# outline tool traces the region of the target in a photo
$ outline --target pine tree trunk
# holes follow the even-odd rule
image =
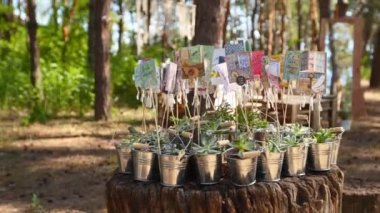
[[[314,51],[318,49],[318,11],[317,0],[311,0],[310,3],[310,10],[311,28],[311,50],[315,50]]]
[[[56,30],[58,29],[58,9],[57,0],[52,0],[51,5],[52,3],[52,17],[51,21],[53,24]]]
[[[273,53],[273,45],[274,39],[273,30],[275,22],[275,1],[273,0],[268,0],[268,5],[269,9],[268,18],[269,21],[268,26],[268,41],[267,54],[270,55]]]
[[[302,8],[301,0],[297,0],[297,4],[296,6],[297,10],[298,24],[298,37],[297,46],[298,50],[301,50],[302,36],[303,36],[302,31],[303,20],[301,8]]]
[[[124,28],[124,13],[125,13],[123,0],[118,0],[118,9],[119,7],[118,14],[119,18],[118,25],[118,54],[120,54],[122,49],[123,42]]]
[[[265,35],[264,31],[265,15],[265,7],[264,2],[260,1],[260,6],[259,13],[260,11],[259,18],[259,28],[260,36],[259,45],[261,50],[265,49]]]
[[[376,37],[375,35],[376,40],[374,46],[374,50],[372,62],[372,68],[370,80],[370,88],[380,88],[380,28],[377,29]]]
[[[285,0],[281,0],[280,5],[281,22],[280,33],[280,46],[279,44],[282,53],[285,53],[286,49],[286,37],[285,28],[286,10],[286,4]]]
[[[93,64],[93,71],[95,75],[95,104],[94,108],[95,112],[95,120],[108,120],[110,117],[111,102],[110,97],[111,86],[110,85],[110,52],[109,54],[110,46],[110,42],[111,36],[109,14],[110,10],[111,0],[90,0],[90,23],[93,24],[89,31],[90,44],[92,47],[90,54],[92,54]]]
[[[330,18],[330,0],[318,0],[319,12],[320,22],[320,26],[321,24],[321,20],[324,18]],[[321,50],[321,48],[319,45],[318,50]],[[323,39],[325,38],[321,38],[319,39]],[[323,27],[325,27],[324,25]]]
[[[194,4],[196,5],[196,11],[195,34],[192,43],[195,44],[214,45],[222,48],[224,41],[224,33],[226,25],[227,7],[230,0],[194,0]]]
[[[259,0],[255,0],[254,2],[253,13],[252,11],[251,21],[252,27],[251,31],[252,45],[252,50],[255,50],[256,45],[255,42],[255,38],[256,22],[256,17],[259,5],[259,3],[258,5]]]
[[[37,27],[38,27],[36,19],[36,5],[35,0],[27,0],[27,13],[28,17],[27,26],[29,41],[29,49],[31,64],[31,82],[34,87],[38,89],[39,93],[41,93],[42,89],[42,77],[40,69],[39,58],[40,58],[40,54],[37,37]]]

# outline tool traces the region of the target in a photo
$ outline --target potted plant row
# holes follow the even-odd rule
[[[129,137],[117,146],[120,172],[129,174],[133,173],[135,180],[144,181],[152,181],[160,179],[163,186],[182,186],[185,182],[190,158],[194,158],[194,166],[197,183],[204,185],[217,184],[223,176],[222,165],[225,159],[227,166],[227,175],[232,184],[239,186],[247,186],[255,183],[256,179],[260,181],[278,181],[283,176],[298,176],[305,175],[305,166],[314,171],[327,171],[336,160],[341,136],[343,132],[342,128],[323,129],[313,132],[308,128],[297,124],[286,125],[282,127],[278,125],[270,125],[258,112],[237,112],[236,117],[232,116],[227,106],[212,113],[207,114],[199,120],[200,128],[197,133],[194,129],[194,120],[186,117],[181,119],[172,119],[175,125],[167,129],[160,129],[142,134],[131,127]],[[198,141],[193,141],[193,135],[198,135]]]

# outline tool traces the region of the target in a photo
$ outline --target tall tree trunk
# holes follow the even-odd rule
[[[302,5],[301,0],[297,0],[297,2],[296,9],[297,7],[298,26],[297,31],[298,29],[298,37],[297,44],[298,50],[301,50],[302,36],[303,36],[302,31],[303,20],[302,13],[301,8],[302,10]]]
[[[94,108],[96,120],[106,120],[110,119],[111,114],[110,113],[111,106],[110,91],[111,91],[110,84],[110,53],[109,54],[111,34],[110,27],[111,27],[109,14],[110,12],[111,0],[90,0],[90,23],[92,23],[92,27],[89,31],[90,45],[93,47],[91,51],[93,62],[93,71],[95,75],[95,104]]]
[[[73,21],[78,4],[78,0],[73,0],[73,2],[71,8],[70,8],[68,4],[68,0],[64,0],[64,6],[63,23],[62,28],[63,38],[64,44],[62,50],[62,61],[66,61],[67,44],[69,40],[70,36],[71,26],[72,21]]]
[[[96,16],[95,11],[95,7],[96,1],[92,1],[90,0],[89,3],[89,12],[88,35],[88,64],[89,70],[94,71],[94,55],[93,53],[97,46],[95,42],[94,28],[94,23],[95,19],[94,16]]]
[[[119,18],[118,25],[118,54],[120,54],[122,50],[123,41],[124,29],[124,16],[125,10],[123,0],[117,0],[118,6],[118,14]]]
[[[325,27],[326,26],[321,26],[322,20],[324,18],[330,18],[331,14],[330,9],[330,1],[332,0],[318,0],[319,12],[320,21],[320,25],[321,27]],[[321,48],[319,45],[318,50],[321,50]],[[321,38],[319,39],[323,39],[325,38]]]
[[[268,5],[269,9],[268,18],[269,21],[268,26],[268,45],[267,49],[268,53],[267,53],[269,56],[272,55],[273,51],[273,44],[274,40],[273,29],[275,22],[275,1],[273,0],[268,0]]]
[[[319,39],[318,34],[318,13],[317,0],[311,0],[310,3],[310,10],[311,28],[311,50],[317,50],[318,48],[318,43]]]
[[[231,4],[229,0],[228,1],[226,11],[225,19],[223,29],[223,46],[224,46],[227,39],[227,30],[228,18],[230,15],[230,8]]]
[[[259,19],[259,31],[260,35],[259,46],[261,50],[265,49],[265,35],[264,31],[265,15],[265,6],[264,2],[260,0]]]
[[[224,44],[223,38],[226,25],[227,8],[228,6],[229,0],[194,0],[194,4],[196,5],[196,12],[195,33],[192,44],[199,44],[214,45],[220,47]]]
[[[380,88],[380,28],[379,26],[377,30],[376,37],[375,35],[376,40],[374,44],[374,50],[372,62],[372,68],[370,80],[370,88]]]
[[[58,3],[59,5],[58,0],[52,0],[51,5],[52,3],[52,14],[51,21],[53,24],[56,30],[58,30]]]
[[[286,10],[286,0],[281,0],[280,3],[280,11],[281,19],[280,36],[280,46],[279,44],[282,53],[285,53],[286,49],[286,37],[285,28]]]
[[[260,0],[254,0],[254,5],[252,14],[251,19],[251,23],[252,27],[251,31],[252,45],[252,50],[255,50],[256,45],[255,42],[255,38],[256,22],[256,17],[259,5],[258,2]]]
[[[29,41],[29,48],[31,67],[31,82],[34,87],[37,88],[39,95],[42,94],[42,76],[41,74],[39,61],[40,55],[38,44],[37,35],[37,27],[38,27],[36,19],[36,5],[35,0],[27,0],[27,14],[28,18],[27,22],[27,26]]]

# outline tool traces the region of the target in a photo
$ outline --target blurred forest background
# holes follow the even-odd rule
[[[24,115],[23,124],[28,124],[35,121],[44,122],[50,118],[62,115],[83,116],[94,111],[95,119],[108,119],[120,107],[137,107],[138,103],[135,98],[136,92],[132,78],[134,67],[138,59],[149,57],[163,60],[176,48],[193,44],[209,44],[221,46],[228,40],[241,37],[253,39],[253,49],[262,49],[269,53],[281,53],[287,50],[319,50],[319,33],[321,26],[321,19],[346,16],[364,17],[365,23],[363,34],[364,39],[362,65],[362,77],[369,80],[372,87],[380,87],[380,1],[373,0],[256,0],[104,0],[0,0],[0,109]]]

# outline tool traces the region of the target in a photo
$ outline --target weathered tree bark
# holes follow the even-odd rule
[[[311,29],[311,50],[316,51],[318,48],[319,37],[318,35],[319,29],[318,11],[317,0],[311,0],[310,3],[310,11]]]
[[[123,0],[117,0],[118,6],[118,14],[119,18],[118,25],[118,54],[120,54],[122,50],[123,41],[124,29],[124,17],[125,11],[124,4]]]
[[[111,0],[90,0],[90,24],[92,24],[89,30],[89,42],[91,47],[90,58],[92,61],[92,69],[94,73],[95,77],[95,104],[94,108],[96,120],[108,120],[110,117],[111,102],[110,95],[111,88],[110,83],[110,52],[109,54],[110,46],[110,42],[111,36],[109,16]]]
[[[259,5],[259,0],[255,0],[254,3],[253,10],[251,18],[251,23],[252,27],[251,31],[252,45],[252,50],[255,50],[256,45],[255,38],[256,22],[256,16],[258,11]]]
[[[374,44],[374,50],[372,62],[372,68],[370,80],[370,88],[379,88],[380,86],[380,26],[377,30],[376,37],[375,35],[376,40]]]
[[[63,23],[62,28],[63,38],[64,42],[67,42],[69,40],[70,34],[70,26],[73,19],[75,15],[76,10],[78,5],[78,0],[73,0],[73,2],[71,8],[70,8],[68,4],[68,0],[64,0],[64,6]]]
[[[268,24],[268,39],[267,53],[269,56],[272,55],[273,51],[273,39],[274,41],[273,29],[275,22],[275,1],[273,0],[268,0],[268,8],[269,6],[268,19],[269,23]]]
[[[282,53],[284,54],[286,50],[286,34],[285,30],[286,24],[285,26],[286,12],[286,4],[285,0],[281,0],[280,3],[280,13],[281,17],[280,34],[280,40],[279,45]]]
[[[372,213],[379,212],[380,208],[380,193],[378,192],[360,192],[353,191],[349,192],[345,192],[343,195],[343,201],[342,212],[345,213],[350,213],[365,212]]]
[[[337,213],[341,211],[342,206],[343,174],[339,168],[335,167],[330,172],[310,173],[303,177],[284,178],[278,182],[259,182],[251,186],[245,187],[235,187],[226,180],[218,184],[210,186],[200,186],[191,182],[187,184],[182,188],[177,188],[163,187],[158,183],[146,183],[134,181],[132,175],[115,174],[107,183],[106,195],[108,212],[174,212],[178,213],[185,212],[208,213],[231,212],[290,212],[295,213],[300,212],[321,212]]]
[[[260,6],[259,13],[260,11],[259,18],[259,27],[260,37],[259,44],[261,50],[265,49],[265,35],[264,31],[265,15],[265,7],[264,2],[260,1]]]
[[[297,2],[296,9],[297,7],[298,26],[297,31],[298,29],[298,37],[297,44],[298,50],[301,50],[302,36],[304,35],[302,34],[303,18],[301,9],[302,7],[301,0],[297,0]]]
[[[51,1],[52,7],[52,16],[50,21],[51,21],[56,29],[58,29],[58,7],[57,3],[58,4],[57,0],[53,0]]]
[[[71,8],[70,8],[68,4],[68,0],[64,0],[63,21],[62,28],[62,32],[64,44],[62,50],[62,61],[65,62],[66,60],[67,45],[70,38],[71,26],[71,24],[74,18],[78,5],[78,0],[73,0],[73,2]]]
[[[320,26],[320,27],[324,27],[326,26],[321,26],[322,22],[322,19],[326,18],[330,18],[330,0],[318,0],[319,12],[320,22],[319,20]],[[321,48],[322,47],[318,46],[318,50],[321,50]],[[319,39],[323,39],[325,38],[321,38]]]
[[[38,27],[36,19],[36,5],[35,0],[27,0],[27,16],[28,14],[27,26],[29,41],[29,48],[31,67],[31,82],[34,87],[37,88],[37,89],[40,94],[42,91],[42,75],[40,70],[40,66],[39,62],[40,54],[37,37],[37,27]]]
[[[222,47],[224,40],[224,33],[226,25],[227,8],[229,0],[194,0],[194,4],[196,5],[196,11],[195,34],[192,42],[195,46],[195,44],[213,45],[215,46]]]

